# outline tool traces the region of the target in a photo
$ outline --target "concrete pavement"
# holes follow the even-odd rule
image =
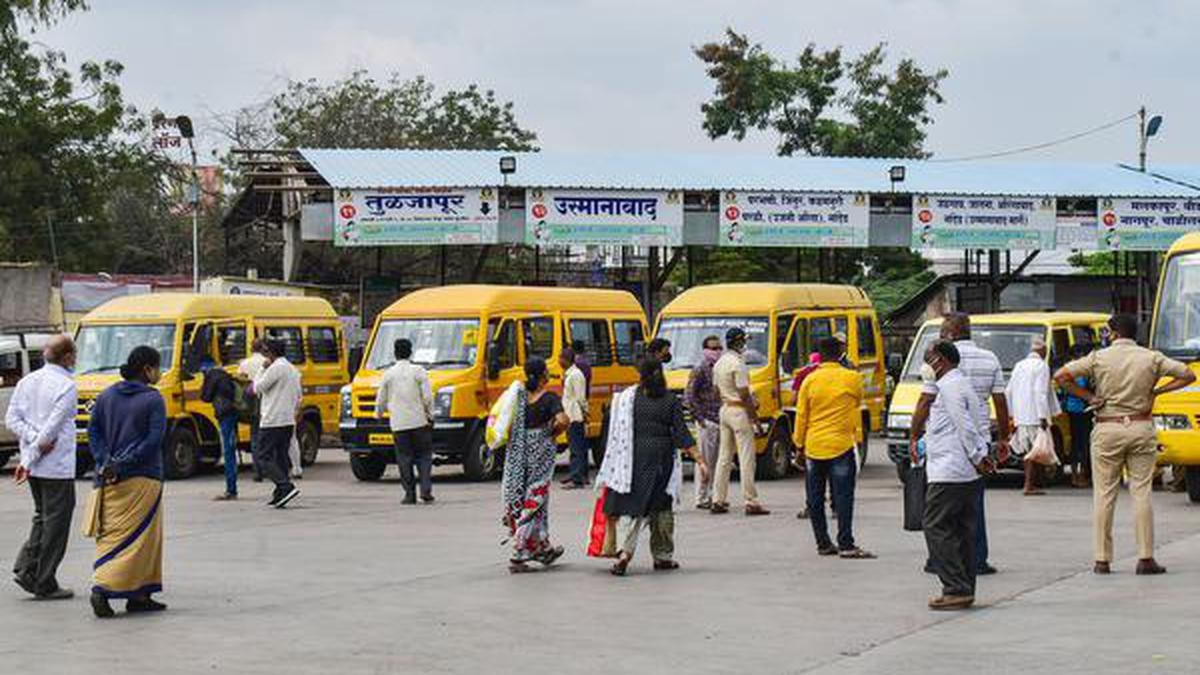
[[[900,530],[900,491],[892,468],[877,450],[860,481],[856,518],[858,541],[880,555],[877,561],[846,561],[817,557],[808,522],[795,519],[804,492],[800,480],[759,484],[772,516],[749,520],[738,513],[717,517],[683,506],[677,519],[678,573],[652,573],[645,545],[626,579],[607,575],[607,563],[583,556],[592,499],[590,491],[553,493],[551,532],[569,551],[560,564],[545,573],[511,576],[506,571],[499,516],[499,485],[463,483],[453,469],[440,470],[434,506],[401,507],[395,479],[373,484],[355,482],[339,450],[326,450],[301,484],[305,494],[286,512],[262,507],[268,489],[243,473],[241,502],[209,502],[223,485],[218,473],[166,485],[165,614],[96,621],[86,603],[91,543],[74,535],[59,581],[81,592],[76,601],[33,603],[11,582],[0,585],[0,659],[9,673],[79,673],[86,667],[154,673],[478,673],[684,672],[689,673],[1198,672],[1200,645],[1190,636],[1200,584],[1200,514],[1181,494],[1155,494],[1160,559],[1171,571],[1159,579],[1133,576],[1131,510],[1124,494],[1118,507],[1115,574],[1105,578],[1090,576],[1090,492],[1063,487],[1041,498],[1022,498],[1014,483],[989,490],[988,507],[993,561],[1002,573],[980,579],[979,608],[952,615],[929,612],[924,601],[937,591],[936,579],[920,572],[925,555],[922,536]],[[0,563],[8,570],[29,523],[28,493],[0,487]],[[80,512],[88,485],[79,483]]]

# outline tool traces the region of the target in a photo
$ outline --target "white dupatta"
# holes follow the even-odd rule
[[[633,461],[633,437],[634,433],[633,416],[634,402],[638,386],[633,386],[622,391],[614,396],[609,422],[608,437],[603,461],[596,478],[596,488],[606,487],[614,492],[625,494],[630,491],[632,483]],[[673,470],[668,483],[667,491],[675,503],[679,503],[682,481],[682,460],[676,451]]]

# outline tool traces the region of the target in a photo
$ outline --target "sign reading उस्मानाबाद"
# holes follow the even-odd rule
[[[816,193],[777,191],[767,192],[739,192],[730,191],[722,193],[719,246],[776,247],[867,247],[869,238],[869,201],[866,194]]]
[[[355,189],[336,189],[334,241],[339,246],[468,244],[489,244],[498,242],[498,227],[497,190],[490,188],[390,188],[369,190]]]
[[[525,242],[532,245],[566,245],[599,244],[639,246],[682,246],[683,216],[683,202],[682,191],[615,191],[531,189],[527,191]]]
[[[1174,199],[1170,198],[1101,198],[1098,202],[1100,250],[1148,251],[1166,251],[1174,241],[1187,232],[1200,230],[1200,200],[1183,198]]]
[[[947,248],[1046,250],[1054,249],[1056,245],[1056,203],[1053,197],[997,197],[954,195],[930,195],[918,194],[913,197],[912,218],[912,249]]]

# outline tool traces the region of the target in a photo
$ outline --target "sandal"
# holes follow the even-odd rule
[[[625,576],[632,557],[622,554],[618,556],[617,562],[610,568],[610,573],[615,576]]]
[[[535,568],[529,567],[525,562],[511,562],[509,566],[509,572],[512,574],[517,574],[534,572]]]
[[[840,551],[838,554],[841,559],[874,559],[876,558],[875,554],[860,548],[848,549],[850,550]]]
[[[673,560],[654,560],[653,569],[657,571],[670,571],[679,569],[679,563]]]
[[[544,566],[549,566],[564,554],[564,548],[561,546],[555,546],[546,548],[534,557],[535,560]]]

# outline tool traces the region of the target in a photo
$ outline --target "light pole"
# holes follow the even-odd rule
[[[1146,167],[1147,144],[1149,139],[1157,134],[1161,126],[1163,119],[1161,115],[1154,115],[1147,120],[1146,113],[1146,109],[1143,105],[1139,110],[1139,170],[1145,173]]]
[[[175,123],[182,137],[186,139],[189,147],[191,164],[191,175],[192,181],[190,195],[192,217],[193,279],[193,292],[199,293],[199,261],[198,238],[198,214],[200,199],[200,190],[197,167],[197,157],[194,142],[194,127],[189,117],[185,115],[176,116]]]

